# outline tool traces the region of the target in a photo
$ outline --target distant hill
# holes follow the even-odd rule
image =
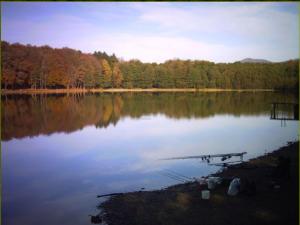
[[[240,61],[237,62],[244,63],[271,63],[273,62],[263,59],[258,59],[246,58]]]

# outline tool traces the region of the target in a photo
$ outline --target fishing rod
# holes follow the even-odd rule
[[[225,162],[217,163],[210,163],[207,165],[216,166],[223,166],[236,165],[243,162],[242,160],[238,160],[238,161]]]
[[[97,198],[105,197],[110,196],[118,195],[122,195],[125,193],[111,193],[109,194],[97,195]]]
[[[209,159],[209,160],[213,158],[219,157],[223,158],[221,157],[227,157],[231,156],[229,157],[238,156],[243,157],[244,154],[247,154],[247,152],[243,152],[239,153],[235,153],[219,154],[205,155],[201,155],[185,156],[175,157],[167,158],[163,158],[160,160],[169,160],[186,159],[195,159],[199,158],[203,160],[205,160]]]

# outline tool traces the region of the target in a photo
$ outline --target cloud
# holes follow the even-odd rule
[[[287,35],[280,31],[288,31],[294,33],[297,31],[298,26],[298,15],[284,11],[279,11],[274,8],[272,3],[242,4],[217,3],[202,7],[201,3],[195,4],[193,8],[179,8],[177,4],[169,5],[156,4],[152,7],[148,7],[140,8],[140,19],[146,22],[152,22],[167,29],[168,28],[174,28],[178,31],[182,31],[192,30],[195,32],[206,32],[223,34],[221,32],[229,32],[233,35],[242,35],[259,38],[264,34],[278,36]],[[293,40],[298,40],[295,36]]]
[[[24,20],[18,17],[9,18],[4,14],[2,28],[3,40],[28,44],[43,45],[47,44],[53,47],[69,47],[81,50],[84,52],[105,51],[110,54],[114,53],[118,56],[128,60],[134,58],[139,59],[144,62],[162,62],[172,58],[208,60],[218,62],[233,62],[247,57],[256,58],[263,58],[274,61],[282,61],[299,57],[299,43],[298,14],[282,9],[283,4],[263,3],[124,3],[118,5],[106,3],[95,3],[91,5],[78,4],[76,10],[71,10],[63,14],[55,10],[47,16],[41,15],[42,19],[38,21],[28,18]],[[291,3],[286,6],[293,7],[298,5]]]

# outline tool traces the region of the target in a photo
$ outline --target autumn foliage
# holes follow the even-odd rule
[[[58,49],[47,46],[38,47],[29,45],[11,44],[5,42],[1,42],[2,84],[2,88],[9,89],[31,88],[35,89],[40,88],[48,88],[52,89],[63,88],[163,88],[219,88],[242,89],[285,89],[298,88],[299,80],[298,76],[299,72],[299,60],[291,60],[279,63],[220,63],[216,64],[212,62],[196,60],[178,60],[180,59],[169,60],[163,63],[143,63],[138,60],[132,60],[128,61],[118,60],[114,54],[110,56],[104,52],[97,51],[92,54],[88,54],[68,48],[64,48]]]

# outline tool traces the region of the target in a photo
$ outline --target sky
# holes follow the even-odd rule
[[[121,3],[109,2],[1,2],[1,39],[11,43],[15,42],[40,46],[47,45],[57,48],[66,47],[77,49],[87,53],[92,53],[96,51],[105,51],[109,54],[115,53],[120,58],[125,60],[138,59],[144,62],[156,62],[160,63],[173,58],[207,60],[217,62],[232,62],[247,58],[265,59],[276,62],[290,59],[299,58],[299,18],[298,3],[244,2],[237,3],[223,2],[210,3],[206,2],[125,2]]]

